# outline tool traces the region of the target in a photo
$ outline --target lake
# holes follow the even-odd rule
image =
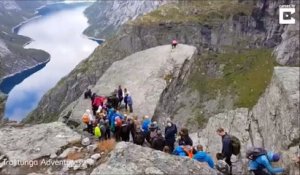
[[[41,65],[34,69],[41,69],[37,71],[31,70],[31,72],[25,71],[22,76],[27,76],[27,78],[22,81],[15,81],[13,78],[17,79],[17,76],[7,80],[6,84],[14,87],[9,91],[5,111],[5,116],[11,120],[15,120],[19,121],[26,117],[37,105],[43,95],[50,89],[55,86],[60,79],[65,76],[81,61],[89,56],[98,45],[99,44],[81,33],[88,27],[88,20],[84,15],[84,11],[89,5],[82,5],[80,6],[75,6],[72,8],[67,8],[56,11],[32,20],[18,28],[18,34],[30,37],[33,41],[24,47],[44,50],[51,55],[50,61],[45,65]]]

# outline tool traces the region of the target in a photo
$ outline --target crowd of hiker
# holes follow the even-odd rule
[[[145,115],[140,119],[136,116],[132,115],[133,109],[133,100],[128,90],[120,86],[111,94],[113,95],[107,97],[98,95],[89,89],[84,94],[84,98],[91,100],[91,110],[87,109],[82,117],[82,121],[86,124],[87,128],[85,130],[99,139],[100,141],[109,139],[113,137],[117,141],[133,142],[138,145],[144,146],[148,146],[154,149],[179,156],[188,157],[196,160],[200,162],[205,162],[212,168],[216,169],[223,174],[232,174],[232,165],[231,158],[233,154],[237,156],[240,154],[241,144],[238,138],[228,133],[222,128],[218,128],[216,132],[221,138],[222,144],[222,148],[221,152],[216,154],[217,163],[215,162],[210,154],[206,152],[203,145],[194,145],[187,128],[181,128],[178,131],[176,124],[172,122],[171,118],[167,118],[165,128],[160,128],[157,122],[152,120],[149,116]],[[280,155],[266,150],[262,148],[252,148],[247,151],[246,155],[249,160],[248,168],[251,173],[257,175],[267,175],[285,172],[283,168],[273,168],[272,163],[280,160]]]

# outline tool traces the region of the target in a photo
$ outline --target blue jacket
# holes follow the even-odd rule
[[[126,101],[128,105],[132,105],[133,103],[132,97],[131,96],[127,96]]]
[[[178,146],[174,149],[173,154],[175,155],[179,155],[181,157],[186,157],[187,156],[185,152],[181,146]]]
[[[283,168],[273,168],[271,164],[271,161],[274,153],[272,152],[268,152],[267,155],[262,155],[255,159],[257,160],[252,160],[250,161],[248,166],[250,171],[251,170],[265,169],[271,174],[281,173],[285,171],[284,170]]]
[[[214,164],[213,160],[210,155],[203,151],[199,151],[193,156],[193,160],[194,159],[200,162],[207,162],[210,167],[213,168],[214,168]]]
[[[142,127],[143,131],[145,134],[148,133],[149,129],[150,128],[148,128],[151,122],[151,120],[149,119],[145,119],[142,124]]]

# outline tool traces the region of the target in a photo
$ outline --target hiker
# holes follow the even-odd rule
[[[172,49],[176,48],[177,44],[178,44],[176,39],[175,38],[172,42]]]
[[[149,128],[148,128],[151,122],[151,119],[150,121],[149,116],[145,115],[143,118],[142,124],[142,128],[145,138],[148,134],[149,130]]]
[[[134,135],[133,142],[138,145],[141,145],[141,147],[144,143],[145,137],[143,132],[139,126],[137,126],[136,131]]]
[[[85,99],[90,98],[92,97],[92,93],[91,89],[87,88],[87,89],[84,93],[84,97]]]
[[[133,111],[133,106],[132,108],[133,102],[132,98],[129,93],[128,91],[126,94],[126,100],[127,104],[129,107],[129,112],[132,113]]]
[[[105,124],[105,120],[101,119],[100,119],[99,123],[99,127],[101,132],[101,137],[98,139],[101,141],[106,140],[106,133],[107,129]]]
[[[120,107],[123,100],[123,91],[121,87],[121,85],[119,85],[118,92],[119,106]]]
[[[170,150],[169,146],[164,146],[163,151],[164,152],[170,154],[171,154],[171,150]]]
[[[158,130],[156,125],[152,122],[149,126],[148,129],[149,127],[149,131],[146,137],[146,139],[148,142],[148,143],[152,144],[153,139],[157,136],[157,134]]]
[[[114,109],[118,109],[119,100],[116,93],[113,93],[112,96],[108,97],[108,105],[114,108]]]
[[[127,122],[128,120],[129,130],[129,131],[133,140],[134,136],[136,128],[134,119],[132,117],[128,117]]]
[[[165,140],[163,136],[162,135],[161,131],[159,129],[157,132],[157,136],[154,137],[152,141],[151,146],[152,148],[158,150],[163,151],[165,144]]]
[[[93,101],[92,103],[93,111],[93,112],[95,116],[98,110],[100,112],[102,108],[102,105],[103,107],[105,100],[106,102],[106,98],[102,96],[96,96]]]
[[[268,153],[265,149],[261,148],[254,147],[247,150],[246,155],[247,158],[250,159],[248,166],[248,169],[256,175],[271,175],[281,173],[285,172],[283,168],[276,168],[272,167],[272,162],[277,162],[280,160],[280,156],[278,153],[274,153],[270,151]]]
[[[93,93],[91,97],[91,98],[92,103],[97,95],[96,93]]]
[[[122,123],[120,136],[122,141],[129,142],[130,129],[129,126],[130,128],[128,121],[124,120]]]
[[[193,146],[193,142],[191,138],[189,137],[188,130],[187,128],[182,128],[180,132],[179,131],[180,138],[178,144],[180,145],[184,145],[182,146],[188,145]]]
[[[203,146],[202,145],[198,145],[196,149],[197,152],[196,153],[193,157],[193,159],[194,159],[200,162],[205,162],[212,168],[214,168],[214,163],[212,157],[207,153],[203,150]]]
[[[217,134],[222,137],[222,154],[225,159],[225,161],[230,167],[230,174],[232,174],[232,165],[231,158],[232,154],[237,155],[240,153],[241,144],[238,138],[232,135],[227,134],[223,128],[218,128],[217,130]]]
[[[111,139],[110,138],[110,134],[111,130],[110,132],[109,120],[107,119],[106,118],[104,125],[106,129],[105,134],[105,140]]]
[[[172,123],[170,118],[167,118],[167,125],[165,129],[165,138],[166,144],[169,148],[172,153],[174,149],[174,144],[176,140],[177,129],[176,125]]]
[[[173,152],[174,155],[179,155],[177,156],[183,157],[187,156],[185,151],[184,150],[182,146],[176,146]]]
[[[88,108],[85,113],[84,113],[82,117],[82,121],[87,125],[87,129],[86,129],[89,133],[93,134],[93,126],[94,120],[90,110]]]
[[[127,112],[127,106],[128,106],[127,102],[127,98],[126,94],[130,92],[127,91],[127,88],[124,88],[124,90],[125,98],[124,96],[125,109]]]

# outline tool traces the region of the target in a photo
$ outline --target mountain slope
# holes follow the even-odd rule
[[[22,46],[31,40],[27,37],[22,36],[12,33],[12,28],[22,22],[34,16],[35,9],[47,3],[47,1],[33,1],[29,2],[21,1],[16,1],[0,1],[0,19],[1,23],[0,28],[1,29],[0,36],[0,80],[4,77],[8,75],[17,73],[21,71],[32,67],[40,63],[48,61],[50,56],[49,54],[43,51],[34,49],[24,49]]]
[[[123,24],[130,20],[133,20],[140,15],[147,13],[157,8],[163,4],[167,2],[163,0],[161,1],[150,1],[146,0],[132,1],[122,1],[115,0],[111,1],[98,1],[84,11],[89,20],[90,26],[83,32],[86,34],[98,38],[107,38],[113,35],[119,28]]]

